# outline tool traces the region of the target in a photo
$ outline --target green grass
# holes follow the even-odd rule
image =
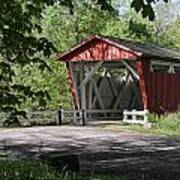
[[[107,125],[103,127],[104,129],[119,130],[125,130],[125,131],[129,130],[143,133],[147,133],[161,135],[165,135],[173,137],[180,137],[180,113],[170,113],[172,114],[168,114],[158,117],[157,115],[151,114],[149,118],[151,123],[153,124],[152,127],[153,128],[145,128],[141,125],[135,125],[119,124],[115,124]]]
[[[161,134],[163,134],[171,136],[180,136],[180,113],[170,113],[172,114],[167,114],[158,118],[157,119],[152,129],[157,132]]]
[[[95,175],[88,176],[79,175],[71,172],[59,172],[51,167],[49,167],[45,164],[39,161],[20,161],[0,160],[0,180],[113,180],[125,180],[125,178],[117,176],[111,175],[106,175],[108,176],[102,175]]]

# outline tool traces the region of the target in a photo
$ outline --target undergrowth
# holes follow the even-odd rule
[[[169,113],[159,116],[155,114],[150,114],[148,118],[150,123],[152,123],[152,127],[150,128],[146,128],[141,125],[132,125],[121,123],[112,125],[108,125],[104,127],[105,129],[118,130],[131,130],[144,133],[148,133],[160,135],[165,135],[173,137],[180,137],[180,112],[178,113]]]
[[[39,161],[22,161],[15,160],[17,161],[7,160],[0,160],[0,180],[113,180],[125,180],[125,178],[123,177],[111,175],[90,175],[92,176],[79,175],[72,172],[68,172],[66,171],[62,172],[58,171]]]

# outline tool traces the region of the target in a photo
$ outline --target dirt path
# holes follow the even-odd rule
[[[80,172],[100,172],[127,173],[133,180],[134,174],[137,176],[138,172],[144,172],[145,176],[149,171],[152,176],[159,177],[163,179],[180,179],[180,174],[179,170],[180,166],[180,140],[171,139],[166,137],[160,136],[145,135],[140,133],[128,132],[115,132],[94,127],[79,127],[63,126],[61,127],[38,127],[30,128],[8,129],[0,129],[0,151],[6,153],[9,157],[18,158],[36,158],[46,156],[55,156],[57,158],[63,154],[73,154],[78,156]]]

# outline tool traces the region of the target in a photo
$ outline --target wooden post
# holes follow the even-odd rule
[[[122,97],[122,93],[123,87],[124,89],[127,84],[129,79],[129,72],[126,77],[126,78],[125,82],[122,82],[120,86],[118,92],[119,90],[119,93],[112,105],[113,109],[117,109],[118,106]]]
[[[73,110],[73,124],[76,125],[77,118],[77,114],[76,110]]]
[[[65,110],[62,109],[58,110],[57,115],[57,125],[62,125],[64,120],[64,111]]]
[[[123,115],[123,121],[127,121],[128,119],[127,110],[124,110]]]
[[[86,94],[86,87],[87,83],[91,80],[95,72],[100,68],[103,63],[103,61],[99,61],[101,62],[97,62],[94,67],[93,69],[92,67],[91,71],[88,71],[85,75],[84,79],[81,80],[81,83],[79,87],[81,92],[81,108],[83,113],[83,117],[86,121],[87,119],[87,113],[86,109],[87,111]],[[84,63],[83,65],[82,63],[83,67],[80,69],[82,70],[82,68],[85,69],[84,68]]]
[[[148,121],[148,116],[149,112],[146,108],[144,111],[144,122],[147,123]]]
[[[86,109],[86,88],[87,87],[83,86],[81,88],[81,109]]]
[[[72,80],[73,86],[75,92],[75,96],[76,100],[75,98],[76,101],[77,109],[80,109],[80,104],[78,92],[77,78],[76,78],[74,70],[74,67],[72,63],[73,62],[69,62],[69,67],[71,71]]]
[[[151,128],[152,128],[152,123],[148,122],[148,117],[149,111],[150,110],[146,109],[144,111],[144,128],[148,129]]]
[[[85,77],[82,81],[80,87],[83,86],[85,86],[89,81],[97,70],[100,68],[103,63],[103,61],[99,61],[101,62],[97,62],[94,67],[95,68],[90,69],[92,70],[88,72]]]
[[[143,101],[144,109],[148,109],[148,101],[147,90],[145,81],[145,77],[144,74],[148,72],[149,70],[150,72],[150,61],[143,61],[143,59],[138,59],[136,63],[137,63],[138,73],[140,77],[140,85],[142,97]]]
[[[131,66],[129,63],[124,60],[122,62],[129,71],[133,74],[136,79],[140,80],[140,78],[138,72],[136,72],[136,70],[132,67]]]
[[[92,107],[92,103],[93,91],[93,85],[91,81],[89,83],[89,92],[88,97],[89,95],[88,102],[88,109],[90,109],[91,111]],[[88,117],[89,118],[91,118],[92,117],[90,113]]]
[[[103,109],[105,109],[102,98],[101,97],[100,93],[96,84],[96,82],[92,77],[92,82],[94,87],[95,93],[99,102],[99,103],[101,107],[101,109],[105,110]]]
[[[137,119],[136,114],[136,110],[134,110],[136,109],[132,110],[132,121],[136,121]]]
[[[82,109],[82,125],[85,126],[86,124],[85,111],[86,110]]]

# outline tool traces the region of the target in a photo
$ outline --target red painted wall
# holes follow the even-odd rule
[[[138,72],[139,70],[141,80],[140,85],[141,83],[141,89],[143,97],[144,103],[144,108],[148,108],[150,111],[158,113],[171,112],[172,112],[176,111],[180,109],[180,73],[174,74],[170,74],[163,72],[151,72],[150,70],[149,61],[147,60],[142,60],[144,61],[139,61],[137,62],[138,68]]]
[[[131,53],[127,51],[121,49],[117,47],[107,43],[97,39],[93,41],[92,41],[81,47],[74,52],[70,53],[63,58],[68,61],[70,61],[69,60],[73,62],[78,61],[97,61],[101,60],[108,61],[118,60],[118,61],[122,59],[133,59],[137,58]]]

